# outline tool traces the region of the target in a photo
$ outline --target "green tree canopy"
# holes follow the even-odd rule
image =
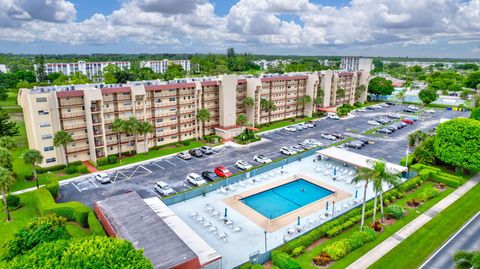
[[[415,148],[413,155],[416,162],[427,164],[435,164],[437,160],[435,153],[434,144],[435,140],[435,136],[428,136],[424,141],[420,143],[420,145]]]
[[[421,90],[418,95],[420,99],[423,103],[427,105],[437,100],[438,96],[437,92],[435,89],[427,88],[422,90]]]
[[[458,118],[440,124],[437,129],[437,133],[434,144],[435,154],[440,160],[448,164],[468,169],[480,169],[480,121],[462,118]]]
[[[28,150],[22,154],[22,158],[25,164],[30,165],[32,166],[33,174],[34,178],[36,182],[37,189],[39,188],[39,184],[37,176],[36,165],[38,165],[42,162],[44,157],[42,155],[39,150],[31,149],[29,150]]]
[[[471,72],[466,78],[464,83],[466,87],[475,89],[480,83],[480,71],[476,71],[478,72]]]
[[[480,107],[478,107],[474,108],[471,112],[470,117],[472,119],[479,120],[480,122]]]
[[[168,80],[172,80],[176,78],[181,78],[185,76],[185,71],[184,71],[182,66],[177,64],[172,63],[170,64],[169,64],[167,69],[163,75],[164,75],[164,79],[168,81]]]
[[[387,78],[380,77],[376,77],[372,79],[371,79],[368,86],[368,92],[377,96],[377,98],[381,95],[389,95],[393,93],[394,89],[393,84],[392,86],[392,81],[385,79]]]
[[[239,114],[236,119],[236,123],[241,126],[247,125],[246,124],[248,121],[247,116],[244,114]]]
[[[20,134],[18,128],[19,128],[16,123],[12,120],[11,119],[8,113],[0,107],[0,137],[9,136],[17,136]]]
[[[8,222],[11,220],[9,208],[7,205],[7,194],[15,182],[15,178],[13,176],[11,171],[10,171],[6,168],[0,166],[0,193],[2,197],[7,218],[6,221]]]

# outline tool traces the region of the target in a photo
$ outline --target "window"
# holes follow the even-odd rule
[[[125,101],[124,104],[124,106],[130,106],[131,105],[131,101]]]
[[[132,116],[132,113],[131,112],[127,112],[126,111],[125,116],[128,117]]]
[[[47,146],[49,147],[44,147],[44,151],[46,152],[55,150],[54,149],[54,147],[52,146]]]
[[[170,107],[170,109],[168,110],[172,111],[176,111],[176,107]]]
[[[157,132],[163,132],[164,129],[162,128],[157,128]]]
[[[175,101],[177,99],[174,97],[170,97],[169,100],[171,102]]]
[[[56,158],[49,158],[45,160],[46,162],[47,163],[51,163],[56,162]]]
[[[121,94],[123,95],[129,95],[129,93],[125,92],[123,93]]]
[[[163,119],[156,119],[156,123],[160,123],[163,122]]]
[[[40,127],[42,128],[46,127],[50,127],[51,126],[49,122],[42,122],[44,123],[40,123]]]
[[[49,111],[47,110],[39,110],[38,113],[38,115],[48,115],[49,113]]]
[[[176,139],[177,138],[176,134],[175,136],[171,136],[171,139]]]
[[[176,126],[172,126],[171,129],[172,130],[176,130],[178,128]]]
[[[50,134],[46,134],[48,135],[42,135],[42,140],[46,140],[51,139],[54,137]]]
[[[164,141],[164,138],[158,138],[157,141],[160,142]]]
[[[45,97],[39,97],[41,98],[36,98],[36,102],[38,103],[47,102],[47,98]]]
[[[158,98],[159,99],[155,99],[155,103],[161,103],[162,101],[162,99]]]

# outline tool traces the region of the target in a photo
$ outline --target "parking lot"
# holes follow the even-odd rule
[[[442,118],[449,119],[457,117],[468,116],[468,112],[437,110],[435,114],[428,114],[424,113],[418,116],[419,120],[415,123],[388,135],[378,134],[365,135],[364,132],[375,127],[367,123],[367,121],[385,115],[390,112],[398,112],[401,116],[409,114],[402,112],[405,106],[401,105],[396,105],[378,110],[357,113],[345,119],[335,120],[323,118],[317,121],[317,126],[302,131],[292,132],[281,129],[262,134],[262,141],[248,146],[238,147],[227,145],[215,148],[213,154],[187,160],[173,156],[109,173],[112,183],[102,185],[94,180],[93,176],[78,180],[61,186],[61,201],[70,201],[74,200],[83,202],[91,206],[95,201],[131,190],[135,190],[144,198],[158,195],[152,190],[156,181],[162,180],[168,183],[177,192],[193,187],[186,179],[187,174],[192,173],[200,174],[204,171],[211,171],[218,166],[223,165],[234,174],[240,172],[234,165],[237,160],[244,160],[255,166],[261,165],[253,161],[253,155],[258,154],[264,154],[269,158],[273,160],[285,157],[279,151],[280,147],[293,145],[302,142],[306,139],[316,139],[327,145],[336,142],[320,138],[322,133],[334,132],[342,134],[346,137],[356,137],[360,136],[367,137],[375,143],[360,149],[348,149],[368,156],[396,163],[405,155],[408,134],[418,129],[427,131],[439,124]]]

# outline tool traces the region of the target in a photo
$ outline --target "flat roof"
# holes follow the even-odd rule
[[[98,201],[97,204],[118,236],[133,243],[135,248],[144,250],[144,254],[151,262],[154,268],[171,268],[191,260],[198,259],[195,253],[157,214],[135,191],[122,194],[110,197],[102,201]]]
[[[373,162],[378,161],[382,161],[378,159],[369,157],[364,155],[349,151],[341,149],[337,147],[330,147],[317,151],[317,154],[335,159],[354,166],[365,168],[371,168]],[[389,171],[398,173],[407,171],[407,167],[383,161],[387,165],[386,166]]]

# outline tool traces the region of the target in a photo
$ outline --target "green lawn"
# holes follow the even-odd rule
[[[390,225],[385,227],[383,232],[379,234],[375,240],[366,244],[350,253],[345,257],[331,265],[329,268],[345,268],[369,251],[396,232],[434,205],[453,191],[453,189],[447,189],[438,196],[428,201],[419,207],[414,209],[406,207],[406,202],[416,196],[421,191],[429,186],[431,186],[435,183],[427,182],[418,189],[411,193],[410,193],[403,198],[396,201],[395,203],[404,206],[408,210],[408,214],[403,218]],[[297,262],[304,268],[316,268],[312,263],[312,259],[319,254],[324,247],[342,238],[348,237],[358,229],[359,225],[358,225],[347,231],[342,233],[334,238],[316,246],[304,254],[296,258]],[[371,223],[371,218],[366,219],[366,223]]]
[[[477,185],[443,211],[436,216],[413,234],[393,249],[369,268],[417,268],[435,251],[442,245],[472,217],[480,210],[480,184]],[[398,257],[402,257],[400,260]]]
[[[6,100],[0,100],[0,107],[20,107],[17,103],[17,93],[13,92],[8,92],[8,96]]]
[[[88,229],[82,228],[78,223],[74,222],[67,222],[65,226],[66,229],[68,233],[71,237],[83,237],[91,235],[90,230]]]
[[[291,120],[293,119],[289,119],[272,123],[259,128],[260,129],[259,132],[262,132],[271,130],[284,127],[293,124],[295,124],[308,121],[311,120],[317,119],[317,117],[307,117],[305,118],[297,119],[294,121]]]
[[[134,163],[170,154],[172,154],[199,147],[205,145],[205,143],[198,141],[190,141],[190,145],[177,147],[175,146],[165,148],[157,150],[153,150],[148,152],[144,154],[143,153],[121,159],[118,163],[98,167],[99,170],[105,170],[113,168],[120,166]]]

